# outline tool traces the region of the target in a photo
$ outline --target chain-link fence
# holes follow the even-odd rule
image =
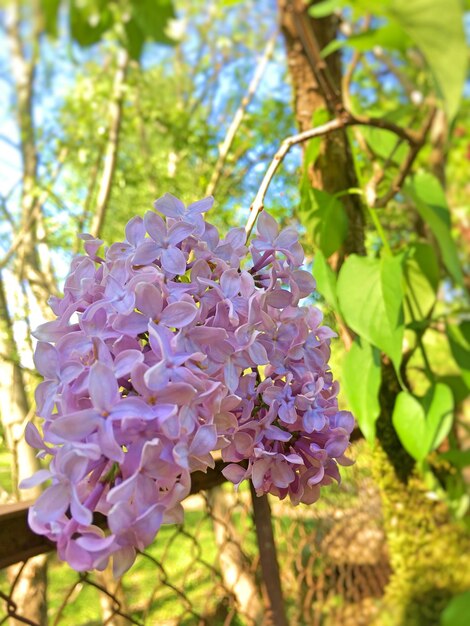
[[[231,485],[226,484],[189,497],[185,502],[185,521],[183,526],[163,526],[152,546],[139,555],[135,564],[117,583],[109,572],[77,574],[53,555],[37,557],[11,567],[0,573],[2,607],[0,611],[0,623],[38,623],[30,619],[21,589],[23,579],[31,581],[29,565],[37,559],[47,560],[47,602],[43,622],[52,625],[92,626],[136,624],[174,626],[206,625],[211,626],[269,624],[270,620],[253,518],[251,497],[248,487],[235,493]],[[312,506],[293,507],[287,502],[271,501],[273,525],[288,624],[303,626],[366,626],[372,623],[380,607],[380,600],[389,576],[389,568],[377,494],[372,482],[358,466],[351,471],[343,487],[324,491],[321,501]],[[28,587],[41,591],[39,582]]]

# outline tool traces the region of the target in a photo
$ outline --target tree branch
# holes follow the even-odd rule
[[[212,195],[217,187],[219,181],[224,167],[225,162],[237,132],[240,126],[247,109],[257,90],[262,79],[266,66],[273,54],[278,33],[276,29],[276,31],[269,40],[259,61],[246,93],[242,99],[240,104],[234,116],[223,141],[219,148],[219,154],[213,172],[211,179],[206,189],[206,195]]]
[[[314,138],[327,135],[339,129],[359,125],[390,129],[394,127],[392,131],[411,145],[410,150],[389,192],[384,197],[374,201],[374,207],[384,206],[400,189],[414,161],[425,141],[435,115],[435,109],[433,109],[420,133],[405,129],[380,118],[373,118],[366,116],[357,116],[345,111],[341,116],[322,125],[284,139],[269,165],[250,209],[249,217],[245,229],[248,240],[259,213],[263,210],[265,197],[271,182],[279,166],[292,146],[299,144]]]
[[[373,208],[382,208],[400,191],[406,178],[410,172],[414,162],[423,146],[424,145],[428,134],[436,114],[436,110],[434,107],[430,112],[417,141],[411,145],[410,149],[395,178],[391,185],[390,189],[382,197],[371,198]]]
[[[102,229],[104,222],[110,196],[116,166],[119,140],[122,118],[122,108],[124,93],[124,86],[130,59],[128,51],[124,48],[119,50],[118,57],[118,63],[114,81],[112,97],[109,110],[110,122],[108,141],[105,153],[105,159],[103,172],[97,198],[96,210],[91,225],[90,231],[93,236],[98,237]]]
[[[2,258],[0,258],[0,270],[4,268],[16,252],[24,242],[25,237],[33,226],[42,213],[42,207],[51,193],[50,189],[43,189],[42,193],[35,201],[32,209],[23,225],[14,238],[9,248]],[[52,175],[52,182],[56,180],[65,161],[67,150],[64,148],[59,155],[57,159],[55,171]]]
[[[271,182],[279,166],[293,145],[294,146],[316,137],[324,136],[334,131],[351,124],[350,118],[338,118],[322,125],[284,139],[280,147],[274,156],[264,176],[255,198],[250,208],[250,214],[245,229],[247,236],[247,240],[250,235],[259,213],[263,210],[265,197]]]

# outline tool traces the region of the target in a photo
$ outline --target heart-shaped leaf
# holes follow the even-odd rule
[[[391,359],[398,373],[401,362],[404,328],[403,313],[402,260],[397,257],[385,257],[379,260],[354,255],[350,255],[342,267],[338,279],[337,294],[341,311],[348,325],[358,334],[387,354]]]
[[[401,392],[397,398],[392,417],[392,421],[399,438],[403,446],[412,457],[418,461],[423,461],[431,451],[437,448],[447,435],[452,425],[454,401],[450,387],[441,383],[439,383],[429,389],[428,393],[422,398],[417,398],[407,392]]]
[[[371,444],[375,438],[375,424],[380,412],[380,406],[378,397],[381,381],[380,352],[366,341],[357,337],[344,360],[342,371],[343,375],[342,380],[344,390],[353,413],[366,440]]]

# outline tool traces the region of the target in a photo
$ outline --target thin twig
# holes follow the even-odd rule
[[[217,187],[219,181],[229,152],[247,109],[255,94],[263,77],[267,65],[274,52],[276,42],[278,33],[276,30],[268,41],[262,56],[259,61],[246,93],[242,99],[238,108],[227,131],[226,135],[219,149],[219,154],[213,172],[211,179],[206,189],[206,195],[212,195]]]
[[[406,178],[410,172],[414,162],[424,144],[436,114],[436,110],[434,107],[430,112],[421,132],[418,141],[412,144],[408,153],[388,191],[383,196],[375,198],[373,205],[374,208],[382,208],[400,191]]]
[[[284,139],[280,147],[274,156],[264,176],[255,198],[250,208],[250,214],[245,229],[248,238],[250,235],[259,213],[263,210],[265,197],[270,184],[279,166],[292,146],[302,143],[310,139],[326,135],[334,131],[347,126],[351,124],[351,118],[344,117],[335,119],[324,124]]]
[[[112,96],[109,108],[109,129],[108,140],[106,148],[103,172],[96,202],[96,209],[91,224],[90,231],[93,236],[98,237],[102,229],[110,197],[112,184],[116,167],[120,134],[122,121],[122,114],[125,85],[130,59],[129,52],[125,49],[120,49],[118,53],[117,67],[115,75]]]
[[[49,188],[43,188],[42,193],[36,198],[32,212],[30,212],[23,226],[14,238],[8,250],[0,260],[0,269],[4,268],[20,246],[33,225],[40,216],[42,212],[42,208],[51,193]],[[63,147],[57,159],[55,170],[51,177],[50,187],[55,183],[59,175],[68,153],[67,149]]]

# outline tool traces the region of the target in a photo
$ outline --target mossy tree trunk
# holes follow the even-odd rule
[[[384,612],[376,626],[438,626],[441,611],[451,596],[470,586],[470,570],[465,562],[470,546],[470,540],[464,530],[452,521],[448,510],[444,503],[432,500],[415,468],[413,460],[402,447],[392,426],[391,418],[395,401],[401,388],[390,364],[385,360],[382,367],[381,412],[377,427],[377,439],[373,461],[373,472],[381,495],[385,528],[393,574],[384,599]],[[328,110],[333,117],[342,110],[341,82],[341,61],[338,53],[332,54],[323,62],[317,53],[337,36],[338,18],[334,15],[316,20],[308,16],[308,6],[301,0],[279,0],[280,21],[285,38],[289,70],[294,94],[294,108],[299,130],[303,131],[311,127],[315,112],[321,108]],[[354,161],[346,132],[339,131],[325,138],[319,158],[310,166],[309,177],[313,187],[335,193],[358,186]],[[345,256],[352,253],[364,254],[365,226],[364,212],[359,196],[343,198],[349,221],[349,235],[338,257],[330,259],[330,263],[336,270]]]

